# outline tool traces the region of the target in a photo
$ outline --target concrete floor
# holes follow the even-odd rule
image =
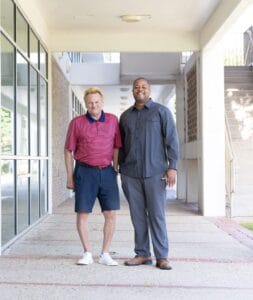
[[[100,252],[102,235],[103,218],[97,205],[90,217],[90,237],[95,263],[88,266],[77,266],[76,262],[83,252],[75,227],[75,215],[73,211],[73,200],[70,199],[60,206],[54,214],[47,217],[3,253],[0,259],[0,299],[71,299],[132,300],[194,299],[253,299],[253,233],[241,227],[234,220],[223,218],[206,218],[198,215],[193,206],[183,204],[174,200],[169,202],[166,214],[170,241],[170,259],[173,270],[169,271],[160,270],[154,266],[146,266],[130,267],[124,266],[124,261],[134,255],[133,248],[133,232],[126,200],[122,201],[122,207],[118,214],[116,230],[111,248],[111,254],[120,264],[116,267],[103,266],[97,263]]]

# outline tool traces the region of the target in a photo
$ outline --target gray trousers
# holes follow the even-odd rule
[[[169,249],[166,225],[165,213],[166,195],[165,182],[161,180],[162,174],[147,178],[134,178],[121,174],[122,188],[129,204],[131,218],[134,229],[135,239],[135,252],[137,256],[148,257],[151,255],[149,234],[150,232],[155,258],[167,258]]]

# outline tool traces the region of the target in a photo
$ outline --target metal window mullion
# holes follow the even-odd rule
[[[48,157],[49,150],[48,146],[49,148],[48,137],[48,95],[47,97],[48,93],[48,86],[46,82],[45,83],[45,100],[44,98],[45,102],[45,141],[43,142],[46,142],[46,146],[45,151],[46,151],[45,156]]]
[[[40,104],[40,76],[37,75],[37,127],[38,131],[37,136],[37,155],[40,156],[41,156],[41,152],[40,145],[41,144],[40,139],[40,134],[41,136],[40,129],[40,111],[41,113]]]
[[[14,48],[14,82],[13,80],[14,86],[14,94],[13,115],[13,143],[13,153],[15,157],[17,154],[17,124],[16,120],[17,116],[17,50],[15,46]],[[18,225],[17,219],[18,213],[17,192],[17,177],[18,179],[17,172],[17,159],[13,158],[14,174],[14,233],[16,236],[18,232],[17,223]],[[16,37],[16,23],[15,25],[15,39]],[[16,13],[15,15],[15,24],[16,22]]]
[[[38,169],[39,173],[39,198],[38,196],[39,200],[38,206],[39,212],[39,217],[40,219],[42,215],[41,208],[41,176],[42,178],[41,173],[41,161],[43,160],[39,160],[38,168],[39,170]]]
[[[27,100],[27,104],[28,112],[27,110],[28,116],[28,156],[32,155],[31,154],[31,115],[30,117],[31,111],[30,107],[31,105],[30,101],[31,85],[31,64],[29,60],[28,63],[28,69],[27,67],[28,76],[27,85],[28,83],[27,92],[28,90]],[[28,227],[31,223],[31,178],[29,175],[28,180]],[[30,26],[28,24],[28,54],[30,58],[30,29],[29,31]],[[27,156],[28,164],[28,172],[30,175],[31,171],[31,161]]]
[[[28,179],[28,226],[31,225],[31,176],[29,176]],[[28,174],[31,174],[31,160],[28,160]]]
[[[37,154],[39,157],[41,153],[40,150],[40,76],[37,72]],[[38,202],[39,218],[40,218],[42,214],[41,213],[41,160],[40,158],[38,165],[39,184],[39,204]],[[39,51],[38,64],[39,69],[40,67],[40,46],[38,50]]]

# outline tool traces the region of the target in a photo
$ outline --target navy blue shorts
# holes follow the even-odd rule
[[[117,173],[111,165],[105,168],[101,169],[94,168],[88,167],[81,165],[77,162],[75,167],[74,174],[75,196],[75,212],[84,212],[91,213],[96,199],[98,198],[100,205],[102,211],[106,211],[117,210],[120,208],[119,191],[117,181]]]

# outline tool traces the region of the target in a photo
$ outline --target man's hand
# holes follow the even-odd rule
[[[69,176],[71,177],[67,178],[67,184],[66,185],[67,189],[75,190],[74,189],[74,185],[73,176]]]
[[[165,174],[166,182],[166,183],[169,187],[173,187],[176,183],[177,170],[173,169],[168,169]]]

